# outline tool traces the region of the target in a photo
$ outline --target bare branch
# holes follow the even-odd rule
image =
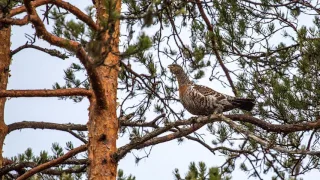
[[[214,148],[209,146],[209,145],[197,138],[190,136],[185,136],[187,139],[192,140],[199,143],[200,144],[205,147],[211,152],[213,153],[218,150],[222,150],[236,153],[240,153],[243,154],[243,153],[247,154],[251,154],[254,153],[248,150],[241,150],[233,149],[226,147],[223,146],[215,147]]]
[[[16,130],[31,128],[34,129],[49,129],[58,130],[62,131],[69,132],[69,130],[83,131],[87,131],[87,127],[86,125],[78,124],[70,124],[72,123],[66,124],[62,124],[46,122],[42,122],[26,121],[21,121],[23,122],[18,122],[8,125],[8,133],[9,133]]]
[[[40,47],[32,44],[27,44],[27,43],[23,45],[12,51],[11,52],[11,57],[15,54],[24,49],[29,48],[33,48],[44,52],[52,56],[55,56],[59,58],[64,59],[68,58],[68,56],[55,49],[49,49]],[[1,22],[1,18],[0,20]]]
[[[66,131],[68,132],[75,137],[81,141],[86,144],[88,143],[88,141],[76,133],[71,130]]]
[[[64,155],[58,158],[40,165],[28,171],[21,176],[16,179],[19,180],[23,180],[28,178],[37,173],[54,166],[61,163],[62,162],[75,155],[86,150],[87,150],[87,145],[83,145],[71,150]]]
[[[0,97],[52,97],[71,96],[85,96],[90,97],[92,96],[92,92],[89,90],[81,88],[73,88],[71,89],[62,89],[48,90],[44,89],[32,90],[0,90]]]

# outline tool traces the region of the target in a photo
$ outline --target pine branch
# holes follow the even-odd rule
[[[22,26],[28,24],[29,20],[28,21],[28,17],[27,15],[25,16],[24,17],[20,19],[14,18],[7,18],[9,17],[4,18],[0,18],[0,23],[11,25],[15,25]]]
[[[81,11],[81,10],[69,3],[62,0],[38,0],[31,2],[32,6],[35,7],[36,7],[47,4],[53,4],[70,12],[74,15],[79,19],[85,23],[91,28],[94,30],[98,30],[99,28],[95,22],[91,19],[92,18]],[[9,17],[12,17],[16,15],[27,11],[27,9],[25,6],[21,6],[10,11]]]
[[[160,144],[158,143],[169,141],[189,134],[197,130],[206,124],[206,120],[208,120],[212,122],[219,119],[217,115],[213,115],[209,117],[202,117],[196,118],[194,117],[187,120],[181,120],[166,124],[166,126],[158,128],[142,137],[138,137],[132,140],[130,143],[119,148],[116,155],[115,156],[118,161],[122,158],[129,152],[133,149],[140,149],[151,145]],[[180,129],[180,131],[164,136],[160,137],[155,137],[157,136],[168,131],[169,130],[177,126],[184,125],[190,125],[192,124],[193,125],[189,128]]]
[[[60,58],[64,60],[64,59],[68,58],[68,56],[55,49],[51,49],[43,48],[42,47],[31,44],[27,44],[27,43],[23,45],[12,51],[11,52],[11,57],[15,54],[19,52],[24,49],[29,48],[33,48],[39,50],[48,54],[52,56],[54,56]],[[1,18],[0,20],[1,22]]]
[[[87,127],[86,125],[78,124],[70,124],[72,123],[66,124],[62,124],[46,122],[38,122],[28,121],[24,121],[22,122],[18,122],[8,125],[8,133],[9,133],[16,130],[31,128],[34,129],[47,129],[58,130],[67,132],[70,130],[83,131],[87,131]]]
[[[58,130],[67,132],[72,131],[87,131],[87,127],[86,125],[78,124],[70,124],[72,123],[66,124],[62,124],[46,122],[27,121],[24,121],[20,122],[16,122],[8,125],[8,134],[13,131],[18,130],[31,128],[29,129],[47,129]],[[149,122],[136,122],[128,121],[132,116],[130,113],[129,115],[118,118],[121,126],[137,127],[158,127],[155,123],[162,117],[164,117],[164,114],[160,115],[151,121]]]
[[[83,145],[71,150],[64,155],[59,157],[59,158],[53,160],[42,164],[33,168],[25,173],[21,176],[16,179],[19,180],[23,180],[28,178],[37,173],[61,163],[71,157],[79,153],[87,150],[87,145]]]
[[[41,172],[42,174],[55,175],[61,175],[66,173],[68,174],[73,173],[77,174],[81,173],[86,172],[87,166],[88,165],[85,165],[77,168],[75,168],[69,167],[71,168],[61,170],[55,169],[47,169]]]
[[[306,131],[314,129],[318,129],[320,126],[320,119],[316,121],[311,122],[307,122],[292,124],[272,124],[254,117],[248,115],[240,114],[236,114],[232,115],[226,115],[224,116],[233,120],[231,121],[247,122],[255,125],[269,132],[288,133],[296,132],[301,131]]]
[[[272,149],[276,151],[288,154],[293,154],[310,155],[314,155],[318,156],[320,155],[320,151],[316,151],[300,150],[292,150],[286,149],[282,147],[275,145],[257,136],[252,132],[245,129],[241,126],[233,121],[232,119],[228,118],[225,116],[221,116],[221,120],[231,126],[231,128],[240,133],[243,134],[256,142],[269,149]],[[300,127],[301,124],[295,124],[296,127]],[[318,125],[320,125],[320,121],[319,120]],[[284,124],[283,126],[285,126]],[[294,132],[293,130],[292,132]]]
[[[211,40],[213,51],[215,55],[216,56],[219,63],[224,72],[231,87],[233,91],[235,96],[239,95],[238,94],[233,82],[229,73],[229,71],[227,67],[224,64],[219,52],[218,51],[216,46],[216,42],[214,38],[215,37],[211,37]],[[196,0],[196,3],[199,10],[200,14],[205,22],[207,26],[207,28],[213,35],[213,27],[208,18],[202,6],[202,4],[200,0]]]
[[[233,149],[226,147],[222,146],[214,147],[214,148],[210,146],[206,143],[197,138],[190,136],[185,136],[187,139],[197,142],[206,148],[211,152],[213,153],[218,150],[229,151],[229,152],[238,153],[252,154],[253,152],[248,150],[234,149]]]
[[[11,171],[16,171],[19,173],[24,171],[24,168],[34,168],[38,166],[38,164],[34,162],[26,162],[14,163],[10,160],[6,159],[5,158],[6,162],[2,168],[0,168],[0,176],[2,176],[10,172]],[[60,163],[60,164],[67,165],[85,165],[89,162],[88,161],[87,159],[69,159],[65,161]],[[45,173],[46,170],[42,172]]]
[[[246,122],[251,123],[267,131],[272,132],[283,132],[287,133],[307,130],[316,129],[320,127],[320,120],[315,122],[311,122],[292,124],[277,125],[265,122],[265,121],[246,115],[227,115],[214,115],[216,114],[206,117],[202,116],[198,117],[193,117],[186,120],[181,120],[166,124],[166,126],[158,128],[144,136],[133,139],[130,143],[119,148],[117,154],[115,154],[116,159],[119,160],[125,156],[129,152],[134,149],[140,149],[149,146],[158,144],[164,142],[170,141],[174,139],[189,135],[189,134],[194,132],[208,123],[219,122],[227,122],[230,126],[229,122],[233,122],[232,127],[237,127],[237,129],[243,129],[241,125],[235,124],[234,120],[235,121]],[[290,151],[280,147],[279,147],[274,150],[278,150],[281,152],[285,152],[293,154],[314,154],[312,155],[320,154],[320,151]],[[170,130],[175,127],[182,126],[186,125],[191,125],[191,127],[177,130],[173,133],[164,136],[158,137],[157,136]],[[258,141],[261,145],[266,145],[269,143],[255,136],[254,135],[254,140]],[[207,147],[205,148],[212,149]]]
[[[106,98],[102,98],[100,97],[105,96],[104,91],[103,83],[101,82],[101,78],[95,67],[93,60],[87,54],[87,53],[80,43],[70,40],[59,37],[52,34],[47,31],[42,21],[38,15],[30,0],[24,0],[25,7],[27,12],[28,13],[30,22],[34,25],[36,32],[37,36],[42,39],[53,45],[63,48],[64,48],[76,54],[76,56],[81,62],[87,71],[88,76],[90,77],[92,88],[94,91],[97,101],[98,107],[105,107],[106,103]],[[59,0],[60,3],[61,0]]]
[[[81,88],[74,88],[72,89],[62,89],[48,90],[44,89],[32,90],[0,90],[0,97],[52,97],[71,96],[85,96],[90,97],[92,96],[92,92],[89,90]]]

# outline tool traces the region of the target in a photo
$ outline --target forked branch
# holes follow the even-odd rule
[[[97,25],[91,18],[91,17],[85,14],[79,9],[71,4],[62,0],[36,0],[32,2],[31,1],[32,6],[36,7],[47,4],[53,4],[70,12],[74,15],[79,19],[85,23],[91,28],[94,30],[98,30],[99,29]],[[27,11],[26,7],[25,6],[21,6],[10,11],[10,12],[9,16],[12,17],[16,15]]]

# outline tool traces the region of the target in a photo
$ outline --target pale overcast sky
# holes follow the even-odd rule
[[[179,168],[182,175],[186,173],[188,166],[191,161],[204,161],[208,167],[222,165],[224,158],[221,156],[214,155],[206,149],[198,144],[186,140],[185,142],[179,145],[176,140],[169,142],[154,146],[150,157],[142,160],[136,165],[134,157],[131,153],[120,161],[119,168],[123,169],[126,174],[132,173],[139,180],[153,179],[154,180],[168,180],[174,178],[172,173],[175,168]],[[22,121],[42,121],[60,123],[77,123],[86,124],[88,119],[88,102],[86,99],[79,103],[74,103],[70,100],[59,100],[56,98],[12,98],[6,102],[5,117],[6,124]],[[25,49],[14,56],[11,68],[11,75],[9,82],[8,89],[51,89],[53,84],[57,82],[63,83],[64,70],[73,62],[78,62],[78,60],[73,58],[62,60],[32,49]],[[40,130],[26,129],[28,130],[15,131],[11,133],[6,137],[4,149],[4,156],[9,157],[16,155],[25,151],[28,147],[32,148],[36,155],[42,150],[50,151],[51,144],[58,141],[64,148],[65,142],[70,141],[74,142],[75,147],[81,144],[81,142],[68,133],[50,130]],[[26,27],[14,27],[12,30],[12,50],[26,42],[25,33],[33,34],[34,30],[30,25]],[[232,175],[233,179],[247,179],[247,174],[237,169]],[[82,9],[87,5],[87,2],[73,0],[69,3],[75,4]],[[221,92],[232,94],[231,89],[225,89],[220,85],[215,85],[215,89]],[[316,173],[310,173],[306,179],[317,179],[315,175],[319,172],[313,171]],[[206,84],[211,87],[211,82],[204,80],[199,82],[201,84]],[[118,146],[128,142],[119,138]],[[47,43],[43,42],[39,45],[50,48]],[[206,141],[210,144],[210,139],[209,135]],[[266,179],[272,179],[268,175]],[[206,130],[203,127],[202,131]]]

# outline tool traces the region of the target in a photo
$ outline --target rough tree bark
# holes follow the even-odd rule
[[[0,23],[0,90],[6,90],[7,86],[8,78],[9,74],[10,58],[11,60],[10,53],[10,39],[11,27],[9,26],[4,26],[4,25]],[[0,98],[0,167],[4,166],[3,165],[3,155],[2,157],[3,147],[4,141],[7,134],[8,130],[7,126],[4,121],[4,111],[6,99],[6,97],[2,98]],[[1,11],[0,14],[1,16]]]
[[[96,0],[97,15],[97,19],[100,20],[100,27],[108,30],[101,30],[102,34],[102,41],[105,45],[101,50],[100,54],[107,54],[103,64],[97,67],[97,72],[101,79],[102,89],[98,91],[93,88],[94,92],[94,96],[90,98],[90,110],[88,126],[89,136],[89,145],[88,149],[90,169],[89,174],[89,179],[110,180],[115,180],[117,173],[117,160],[113,156],[117,150],[116,143],[118,136],[118,122],[116,112],[117,83],[119,63],[119,51],[118,47],[119,43],[119,29],[120,23],[119,19],[110,20],[109,15],[111,6],[115,6],[113,10],[120,13],[121,5],[121,0],[112,0],[108,1],[109,5],[109,9],[103,0]],[[105,24],[102,21],[106,21],[109,23]]]

